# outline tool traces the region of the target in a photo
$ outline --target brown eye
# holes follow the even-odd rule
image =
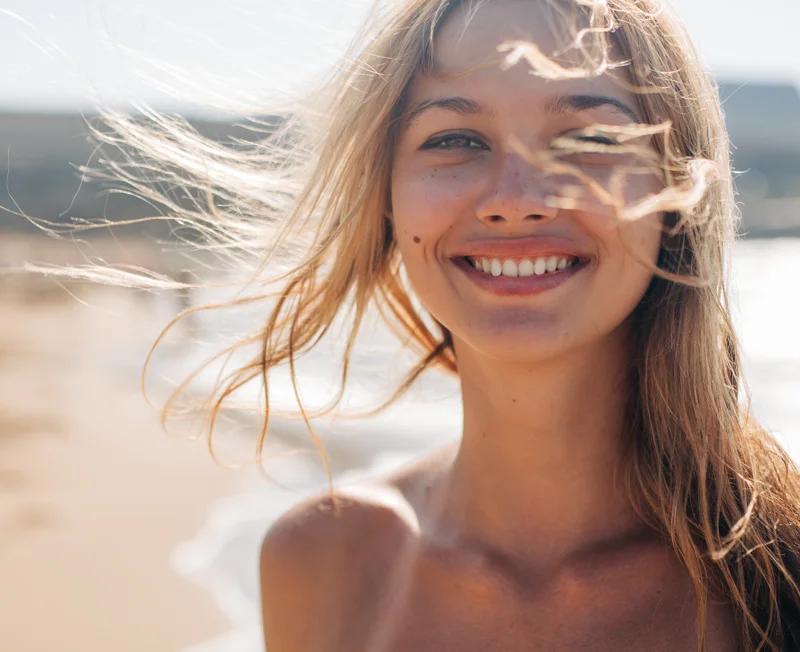
[[[475,138],[471,136],[463,134],[451,134],[435,138],[422,145],[421,149],[426,150],[449,150],[468,149],[485,148],[485,145]]]

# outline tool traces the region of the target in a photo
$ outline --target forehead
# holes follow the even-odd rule
[[[418,74],[413,82],[410,95],[417,98],[435,91],[456,88],[463,90],[478,86],[491,91],[503,87],[551,93],[568,92],[598,92],[618,98],[633,106],[637,103],[632,94],[619,84],[620,71],[581,79],[547,80],[532,74],[530,65],[524,60],[506,71],[501,67],[507,55],[505,51],[498,51],[498,45],[512,41],[524,41],[532,43],[546,56],[565,68],[583,66],[586,62],[576,49],[570,47],[577,31],[587,25],[586,20],[573,4],[548,0],[486,0],[482,3],[466,0],[449,15],[434,38],[432,68],[429,74]],[[619,55],[611,54],[612,58],[619,59]]]
[[[467,1],[457,7],[449,16],[438,32],[434,44],[434,69],[437,74],[456,74],[466,68],[480,66],[493,61],[502,62],[502,53],[497,52],[497,46],[506,41],[523,40],[534,42],[545,53],[550,54],[565,46],[565,41],[556,37],[556,15],[553,8],[549,6],[547,0],[490,0],[478,3]]]

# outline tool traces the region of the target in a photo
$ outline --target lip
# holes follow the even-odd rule
[[[475,240],[458,247],[450,257],[455,259],[466,257],[490,257],[516,260],[555,256],[560,257],[577,257],[582,264],[588,262],[592,255],[576,243],[565,238],[546,236],[520,238],[499,238]]]
[[[498,296],[506,297],[538,295],[558,287],[565,283],[588,267],[591,263],[580,258],[578,263],[570,267],[541,275],[535,275],[527,277],[520,277],[494,276],[478,270],[463,256],[452,260],[455,266],[461,270],[468,278],[480,288]]]

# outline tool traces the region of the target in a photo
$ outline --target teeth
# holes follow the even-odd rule
[[[503,260],[496,258],[469,258],[469,262],[478,270],[493,276],[520,277],[529,277],[535,275],[542,275],[571,267],[577,262],[575,258],[569,257],[559,258],[555,256],[546,257],[539,257],[534,260],[526,259],[517,262],[509,259]]]
[[[509,277],[518,277],[518,267],[516,263],[512,260],[506,260],[502,265],[502,275]]]
[[[534,264],[530,260],[526,259],[519,263],[518,268],[518,272],[520,277],[528,277],[534,275]]]

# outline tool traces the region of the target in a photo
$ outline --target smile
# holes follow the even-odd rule
[[[505,258],[474,255],[453,258],[452,262],[476,285],[483,290],[495,295],[504,297],[537,295],[560,286],[590,266],[592,260],[561,254],[557,256],[522,258]]]
[[[552,273],[572,267],[579,262],[579,258],[572,256],[560,257],[556,256],[518,259],[475,256],[469,256],[465,259],[477,270],[495,277],[502,276],[515,278],[520,277],[540,276]]]

